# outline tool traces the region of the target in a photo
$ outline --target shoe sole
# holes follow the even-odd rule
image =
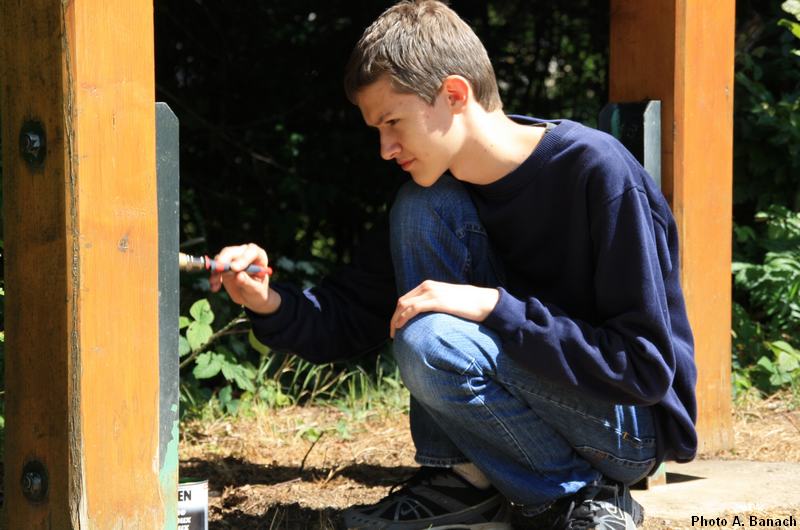
[[[487,523],[463,524],[448,524],[436,526],[420,527],[416,527],[420,530],[514,530],[511,524],[499,522],[491,522]],[[340,527],[349,530],[371,530],[378,527],[367,526],[359,527],[348,527],[344,526]]]
[[[448,524],[441,526],[433,526],[429,528],[426,527],[425,530],[512,530],[513,528],[509,523],[477,523],[475,524],[455,524],[457,525]]]

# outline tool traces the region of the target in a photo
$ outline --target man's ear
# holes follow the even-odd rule
[[[454,113],[459,113],[463,111],[472,95],[472,90],[470,84],[464,77],[457,75],[450,75],[444,79],[442,86],[442,92],[447,98],[448,105]]]

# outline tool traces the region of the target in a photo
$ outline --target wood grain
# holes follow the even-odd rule
[[[610,76],[609,99],[619,102],[659,98],[662,102],[662,188],[673,209],[680,235],[682,267],[681,276],[687,307],[695,338],[699,375],[697,388],[699,411],[698,427],[702,452],[730,448],[732,444],[730,362],[731,298],[732,168],[734,16],[734,0],[611,0]]]
[[[0,6],[3,30],[2,96],[7,299],[6,326],[7,430],[5,460],[5,528],[165,528],[158,471],[158,319],[153,36],[152,2],[132,0],[126,2],[30,0],[4,0]],[[42,169],[33,170],[19,157],[17,137],[23,120],[39,118],[47,128],[47,157]],[[30,457],[42,461],[48,469],[50,489],[46,502],[32,504],[22,496],[20,485],[21,467]]]

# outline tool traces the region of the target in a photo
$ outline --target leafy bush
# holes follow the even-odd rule
[[[800,2],[791,0],[782,4],[737,2],[736,80],[734,106],[734,211],[736,220],[741,224],[750,224],[755,213],[775,204],[798,210],[800,205],[800,58],[797,51],[800,35]]]
[[[395,0],[364,1],[266,0],[257,3],[171,2],[155,1],[157,99],[167,102],[181,119],[181,237],[184,251],[212,255],[223,245],[253,241],[265,246],[280,277],[307,286],[349,260],[363,230],[384,218],[397,186],[408,177],[379,157],[376,133],[365,126],[359,112],[343,97],[342,78],[347,57],[364,28]],[[511,0],[480,2],[453,0],[450,5],[474,27],[493,59],[505,108],[510,112],[533,113],[544,118],[567,117],[593,123],[607,95],[608,3],[590,1]],[[208,397],[230,409],[253,403],[279,405],[330,396],[351,407],[370,399],[376,388],[389,389],[394,378],[391,357],[383,356],[365,369],[352,364],[317,367],[281,353],[257,354],[244,339],[244,323],[212,338],[208,329],[194,318],[184,326],[184,341],[194,340],[182,358],[184,409],[199,408]],[[225,299],[208,293],[206,282],[183,279],[182,301],[207,298],[216,311],[216,322],[235,322]]]
[[[773,391],[782,387],[800,384],[800,352],[792,344],[800,331],[800,213],[793,212],[784,207],[775,205],[755,217],[762,226],[758,228],[735,226],[736,246],[739,255],[733,264],[735,301],[733,314],[734,336],[734,382],[736,390],[748,389],[754,386],[763,391]]]
[[[181,316],[180,323],[179,352],[181,359],[181,399],[183,415],[195,415],[205,413],[210,406],[212,411],[233,414],[257,407],[275,408],[318,401],[337,403],[345,410],[354,411],[369,409],[378,402],[390,399],[401,409],[404,405],[398,399],[404,392],[396,366],[388,355],[378,356],[374,368],[369,370],[356,363],[314,365],[294,355],[273,351],[259,342],[247,328],[245,314],[240,314],[215,331],[212,326],[215,316],[207,299],[195,301],[189,311],[190,316]]]
[[[733,375],[734,392],[753,389],[768,393],[788,386],[797,389],[800,373],[797,366],[798,352],[793,344],[800,329],[800,253],[800,217],[794,211],[800,210],[800,55],[798,48],[800,33],[800,0],[789,0],[780,4],[752,3],[744,0],[737,3],[736,88],[734,134],[734,233]]]

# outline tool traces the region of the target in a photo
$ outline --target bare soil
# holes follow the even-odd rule
[[[374,502],[384,496],[392,485],[411,474],[416,469],[406,415],[388,410],[363,414],[359,417],[328,407],[297,407],[261,412],[245,418],[190,423],[184,426],[181,447],[181,476],[207,478],[210,484],[209,515],[211,529],[335,529],[339,513],[349,505]],[[767,461],[800,462],[800,410],[792,409],[788,399],[775,398],[767,401],[754,401],[738,406],[734,414],[735,450],[704,457]],[[677,522],[651,519],[645,522],[645,530],[677,529],[681,527]],[[764,517],[797,517],[797,508],[762,513]]]

